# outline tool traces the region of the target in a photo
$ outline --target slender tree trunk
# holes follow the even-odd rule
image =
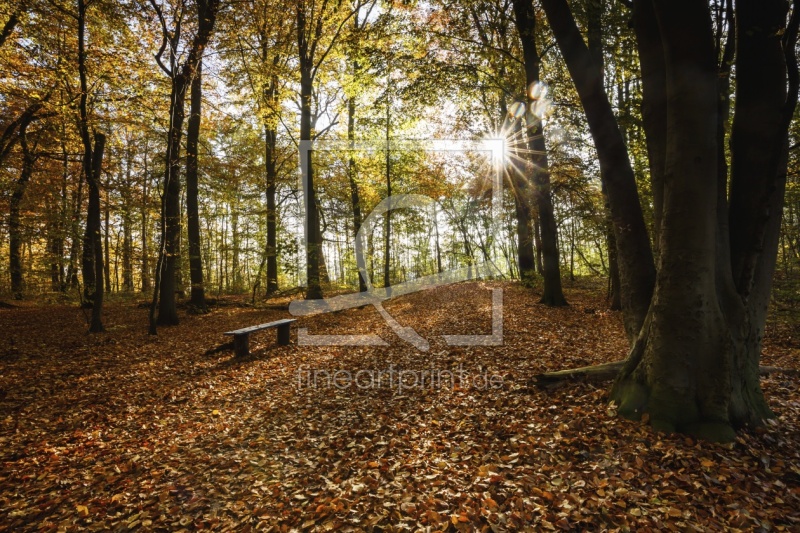
[[[241,288],[240,246],[239,212],[238,202],[235,202],[231,207],[232,250],[232,272],[231,272],[233,292],[239,292]]]
[[[100,175],[105,144],[105,135],[95,132],[93,146],[89,130],[87,105],[88,93],[85,41],[86,7],[85,0],[78,0],[78,66],[81,92],[79,100],[79,128],[84,150],[83,165],[89,191],[89,200],[83,253],[84,275],[84,282],[87,299],[91,301],[92,311],[89,332],[101,332],[105,330],[101,320],[103,299],[103,255],[100,217],[101,213],[100,198]]]
[[[643,96],[641,109],[648,155],[653,205],[653,232],[656,237],[654,249],[657,258],[659,251],[659,238],[662,219],[664,178],[666,160],[667,122],[666,78],[665,59],[663,55],[663,45],[652,0],[635,0],[632,20],[636,36],[642,75]]]
[[[122,248],[122,290],[125,292],[133,292],[133,267],[132,262],[133,246],[131,208],[132,159],[133,157],[133,152],[130,139],[129,138],[126,151],[125,176],[124,181],[120,190],[122,202],[121,210],[122,210],[123,237]]]
[[[323,295],[320,279],[320,263],[322,252],[321,230],[316,197],[316,191],[313,167],[313,152],[309,150],[300,155],[306,158],[305,165],[305,173],[306,185],[305,189],[306,233],[306,274],[307,282],[306,299],[321,299]],[[312,138],[312,130],[311,113],[313,84],[314,78],[313,51],[309,48],[307,22],[305,10],[306,6],[302,3],[298,3],[297,10],[297,27],[300,70],[300,95],[301,99],[300,128],[300,141],[310,142]]]
[[[276,201],[277,183],[276,155],[277,149],[277,135],[274,127],[265,127],[266,149],[266,185],[267,207],[267,238],[266,259],[267,279],[266,294],[271,295],[278,291],[277,230],[277,205]]]
[[[202,98],[202,59],[198,64],[191,85],[190,112],[187,131],[186,154],[186,200],[191,291],[190,304],[196,311],[203,312],[207,310],[205,299],[201,247],[201,240],[198,199],[198,145],[200,130]]]
[[[531,180],[534,186],[533,200],[537,209],[541,227],[544,287],[541,303],[552,306],[567,305],[561,285],[557,229],[552,202],[549,170],[544,133],[542,125],[542,117],[536,117],[530,109],[526,115],[528,148]],[[536,21],[532,3],[525,0],[513,0],[516,23],[522,44],[526,75],[526,91],[528,107],[532,108],[539,97],[533,93],[534,84],[540,83],[539,63],[540,59],[536,45]]]
[[[92,155],[92,161],[93,169],[91,173],[93,177],[92,181],[87,180],[89,187],[89,206],[87,216],[87,229],[90,225],[95,229],[93,241],[94,266],[95,272],[102,272],[104,265],[104,256],[102,242],[100,236],[100,200],[99,179],[101,172],[103,156],[106,140],[105,136],[99,132],[94,134],[94,149]],[[89,332],[103,332],[102,313],[104,296],[103,283],[101,278],[96,284]]]
[[[536,264],[539,271],[543,273],[543,259],[541,231],[541,226],[538,217],[533,217],[532,221],[533,225],[534,251],[536,260]]]
[[[598,65],[583,40],[566,0],[542,0],[542,5],[575,85],[587,117],[589,128],[597,150],[603,183],[608,194],[611,216],[617,240],[622,305],[626,332],[632,342],[638,335],[649,307],[655,280],[655,267],[649,238],[644,221],[633,171],[624,141],[603,85],[602,66]]]
[[[510,170],[511,183],[513,191],[515,210],[517,246],[517,260],[519,267],[519,276],[522,283],[531,287],[535,279],[536,268],[534,250],[533,220],[531,204],[530,186],[521,169],[517,165],[512,163]],[[518,140],[514,148],[517,162],[526,158],[516,146],[525,138],[520,120],[515,120],[513,138]],[[504,101],[500,109],[505,107]]]
[[[143,156],[144,163],[142,187],[142,197],[140,209],[141,233],[141,293],[149,293],[151,289],[150,282],[149,248],[148,235],[148,227],[149,221],[148,217],[149,189],[148,184],[150,179],[148,167],[148,144],[145,144],[145,148]]]
[[[82,196],[84,177],[84,171],[83,166],[78,177],[78,185],[72,196],[73,201],[71,223],[71,232],[70,255],[67,272],[67,277],[70,288],[77,290],[79,288],[78,269],[77,265],[78,261],[78,256],[81,255],[81,249],[80,220],[83,200]],[[63,157],[67,157],[66,151]],[[62,148],[66,149],[64,144]]]
[[[351,203],[353,215],[354,230],[353,233],[355,239],[358,234],[362,224],[362,217],[358,182],[355,157],[352,150],[349,155],[348,168],[348,177],[351,195]],[[349,143],[353,143],[355,139],[355,98],[351,96],[348,100],[348,125],[347,134]],[[358,278],[359,292],[363,292],[367,290],[366,281],[359,271]],[[367,267],[363,255],[363,250],[359,247],[356,251],[357,254],[360,250],[363,256],[355,258],[357,265],[361,264]],[[354,71],[358,73],[359,69],[357,62],[354,62]]]
[[[20,208],[24,195],[33,172],[33,168],[35,161],[35,156],[30,149],[27,140],[27,125],[23,125],[19,132],[19,142],[22,148],[23,156],[23,164],[20,176],[16,183],[10,199],[9,234],[9,268],[12,294],[15,299],[23,299],[25,290],[23,272],[21,227],[20,220]]]
[[[390,199],[389,208],[384,215],[384,287],[391,287],[391,281],[391,201]],[[385,141],[386,145],[385,160],[385,178],[387,194],[387,198],[391,199],[392,193],[391,170],[390,131],[390,106],[388,92],[388,87],[387,90],[386,121],[385,130]],[[391,70],[388,78],[391,78]]]
[[[105,215],[104,233],[105,249],[106,253],[104,259],[105,290],[106,292],[110,293],[112,289],[110,270],[110,206],[108,196],[108,192],[106,192],[106,204],[104,213]]]

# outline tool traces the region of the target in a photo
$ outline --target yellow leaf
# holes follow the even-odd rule
[[[214,410],[213,410],[211,414],[214,416],[218,416],[220,415],[220,411],[216,409]]]
[[[76,509],[79,515],[84,516],[88,516],[89,512],[87,506],[83,505],[77,505]]]

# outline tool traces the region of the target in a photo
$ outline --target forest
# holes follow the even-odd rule
[[[0,500],[0,531],[78,530],[461,531],[795,530],[800,524],[800,134],[797,2],[779,0],[0,0]]]

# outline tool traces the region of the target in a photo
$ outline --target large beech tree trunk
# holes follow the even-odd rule
[[[651,265],[649,244],[641,241],[639,201],[631,203],[635,188],[607,100],[596,80],[599,75],[564,0],[541,0],[585,108],[602,166],[611,163],[602,174],[617,237],[627,333],[634,333],[635,343],[610,392],[622,415],[637,419],[647,412],[653,427],[669,431],[681,431],[712,440],[732,441],[736,427],[759,424],[772,415],[759,388],[759,363],[762,337],[776,259],[788,157],[788,130],[797,102],[800,81],[795,53],[800,18],[796,9],[786,27],[787,4],[781,0],[737,0],[735,28],[728,28],[729,39],[735,38],[736,100],[731,142],[731,170],[729,179],[723,149],[728,108],[728,64],[734,53],[733,43],[715,45],[709,5],[691,0],[634,0],[634,28],[637,34],[643,78],[643,113],[654,192],[658,259],[655,287],[639,329],[634,327],[639,320]],[[731,21],[731,7],[728,3],[726,21]]]
[[[737,1],[736,58],[737,88],[734,126],[731,136],[732,161],[729,209],[726,199],[726,181],[719,171],[719,71],[708,5],[687,0],[651,0],[662,49],[666,112],[662,216],[660,224],[658,273],[652,304],[639,337],[610,394],[623,416],[638,418],[647,411],[654,428],[693,434],[710,440],[731,441],[736,427],[758,425],[772,416],[759,386],[760,350],[772,276],[774,270],[785,181],[788,125],[797,101],[797,78],[794,54],[798,20],[795,12],[789,28],[785,33],[786,5],[780,1]],[[787,72],[790,89],[787,99]]]
[[[559,254],[557,239],[557,227],[553,209],[549,169],[545,140],[541,117],[536,117],[530,109],[526,114],[527,128],[527,140],[533,190],[533,200],[538,212],[541,229],[544,286],[541,303],[552,306],[567,305],[561,285]],[[527,102],[531,108],[536,100],[536,95],[531,94],[532,85],[540,81],[539,65],[540,61],[535,39],[536,35],[536,21],[532,3],[524,0],[513,0],[515,17],[522,44],[526,75],[526,88]]]
[[[87,218],[84,239],[83,261],[85,293],[92,306],[92,312],[89,332],[101,332],[105,329],[101,320],[104,293],[103,280],[103,271],[104,267],[100,217],[101,213],[99,183],[106,137],[100,133],[94,133],[94,147],[90,134],[87,104],[88,92],[85,40],[86,18],[86,1],[78,0],[78,67],[81,91],[79,101],[79,130],[84,150],[83,157],[83,169],[88,187],[89,199],[87,210]]]
[[[529,187],[523,174],[515,161],[509,165],[509,175],[514,199],[515,209],[517,247],[517,261],[519,269],[519,277],[523,284],[531,285],[535,278],[536,268],[534,249],[534,240],[533,223],[530,202]],[[521,139],[525,139],[520,120],[514,120],[512,137],[515,141],[512,147],[517,162],[525,158],[517,147]],[[502,112],[505,117],[508,113],[503,94],[500,98]]]

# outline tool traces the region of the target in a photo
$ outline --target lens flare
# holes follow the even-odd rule
[[[529,112],[535,117],[540,120],[546,119],[552,113],[553,101],[545,97],[535,100],[530,103],[530,107]]]
[[[509,107],[508,111],[510,118],[518,119],[522,117],[525,113],[525,104],[517,101],[512,103]]]
[[[548,92],[548,88],[546,84],[542,82],[538,81],[532,83],[528,88],[528,95],[531,100],[538,100],[546,98]]]

